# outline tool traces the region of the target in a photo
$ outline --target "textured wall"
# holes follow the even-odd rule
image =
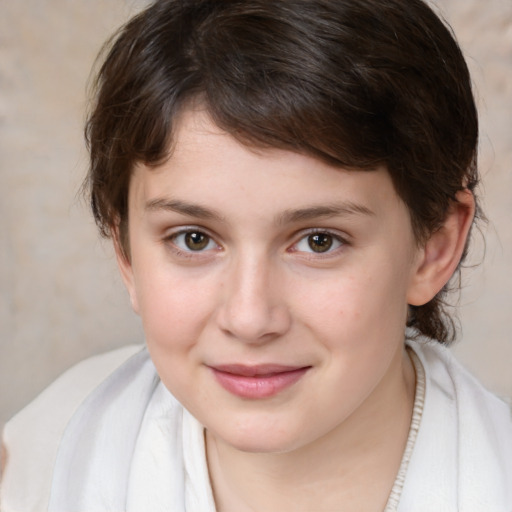
[[[108,34],[142,5],[142,0],[0,0],[0,424],[72,363],[89,355],[123,344],[142,340],[141,324],[132,313],[116,272],[109,244],[99,240],[87,209],[76,195],[87,163],[82,138],[86,80],[95,55]],[[461,298],[464,342],[454,348],[461,358],[490,388],[512,397],[512,343],[508,325],[512,310],[512,122],[512,2],[505,0],[437,0],[440,8],[455,29],[473,72],[482,122],[481,165],[484,177],[485,207],[491,222],[484,230],[488,239],[485,263],[477,269],[466,273],[464,293]],[[482,257],[481,243],[473,256],[475,261]]]

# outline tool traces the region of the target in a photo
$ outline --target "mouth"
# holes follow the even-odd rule
[[[209,366],[212,371],[216,379],[223,388],[232,394],[242,398],[253,399],[259,399],[271,397],[290,387],[301,379],[312,366],[307,366],[301,367],[270,364],[250,366],[236,364]]]

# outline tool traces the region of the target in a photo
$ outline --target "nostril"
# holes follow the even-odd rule
[[[238,302],[230,307],[223,308],[218,317],[218,325],[225,335],[247,343],[256,343],[260,344],[272,341],[286,333],[288,330],[291,322],[287,311],[283,306],[261,305],[258,307],[250,306],[244,307],[243,303]]]
[[[288,330],[290,323],[290,317],[286,304],[286,296],[283,289],[278,286],[278,281],[272,279],[273,268],[266,252],[263,253],[252,247],[237,255],[225,277],[219,293],[220,300],[217,320],[218,326],[226,335],[247,343],[266,343],[273,340],[282,335]]]

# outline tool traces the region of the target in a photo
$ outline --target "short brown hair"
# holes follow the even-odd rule
[[[131,172],[137,162],[155,166],[168,158],[177,114],[191,101],[200,99],[217,125],[247,145],[280,148],[304,153],[344,168],[369,171],[385,164],[398,193],[409,209],[416,238],[422,244],[442,223],[458,191],[466,187],[473,192],[478,180],[476,161],[478,122],[467,66],[451,31],[422,0],[158,0],[123,26],[109,43],[106,56],[95,81],[95,100],[85,129],[90,153],[89,185],[93,213],[103,236],[110,236],[114,227],[120,228],[122,241],[126,246],[127,200]],[[445,342],[453,338],[453,322],[444,309],[443,290],[430,303],[412,308],[408,323],[417,333]]]

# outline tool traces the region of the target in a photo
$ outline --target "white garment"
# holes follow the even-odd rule
[[[183,408],[161,384],[146,350],[130,347],[82,363],[62,376],[50,388],[5,426],[4,441],[9,456],[0,492],[0,511],[5,512],[148,512],[213,512],[214,504],[208,477],[202,426]],[[425,398],[423,414],[398,505],[397,512],[512,512],[512,421],[509,406],[489,393],[458,364],[444,347],[434,343],[410,343],[425,369]]]
[[[412,345],[426,370],[426,394],[422,421],[410,462],[399,506],[399,512],[453,512],[512,512],[512,418],[510,406],[490,393],[458,363],[447,349],[435,343]]]

